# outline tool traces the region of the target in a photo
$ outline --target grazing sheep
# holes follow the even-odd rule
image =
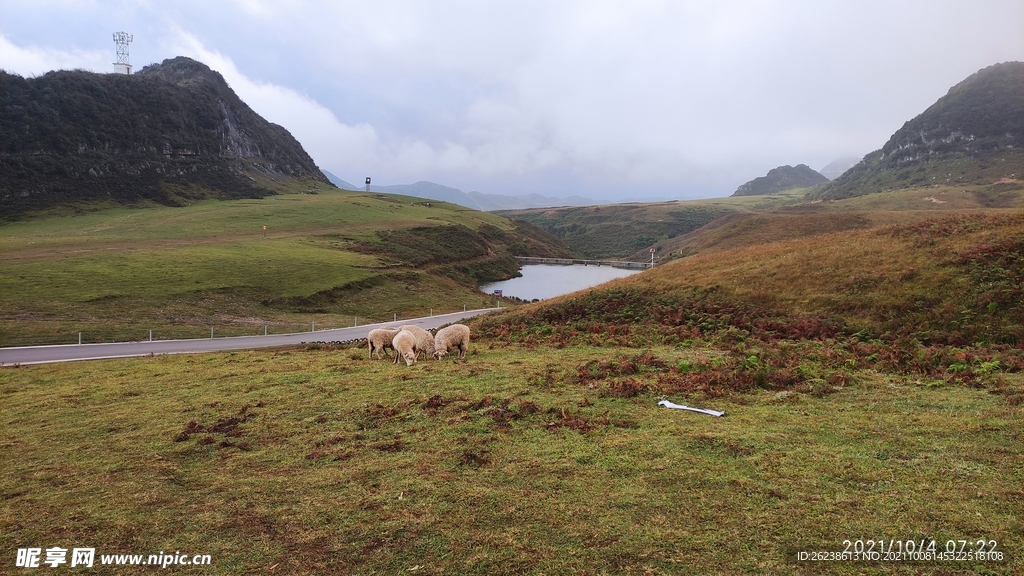
[[[402,330],[397,333],[392,342],[392,346],[396,353],[393,363],[397,364],[401,356],[405,359],[407,366],[411,366],[416,362],[418,351],[416,338],[414,334],[406,330]]]
[[[454,348],[459,349],[459,358],[464,359],[469,347],[470,335],[470,330],[467,326],[459,324],[454,324],[439,330],[434,339],[435,350],[434,355],[436,359],[440,359],[449,353]]]
[[[434,338],[432,334],[419,326],[411,325],[402,325],[398,329],[411,332],[416,338],[417,349],[418,353],[424,353],[428,356],[434,355]]]
[[[380,352],[389,349],[393,350],[392,341],[400,330],[396,329],[379,328],[370,331],[367,337],[367,342],[369,353],[371,360],[376,352],[377,359],[380,359]]]

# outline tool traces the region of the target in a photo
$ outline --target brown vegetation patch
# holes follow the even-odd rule
[[[446,400],[440,395],[435,395],[420,404],[427,415],[432,416],[438,413],[442,409],[454,400]]]
[[[181,442],[189,439],[191,434],[203,431],[203,426],[195,421],[189,421],[182,431],[174,440],[176,442]]]
[[[462,454],[459,461],[460,465],[474,468],[478,468],[489,463],[489,459],[486,452],[482,451],[480,452],[476,452],[465,450]]]
[[[618,356],[614,358],[600,361],[594,360],[579,366],[576,371],[576,382],[585,385],[597,381],[606,380],[610,378],[639,374],[643,372],[660,372],[667,369],[667,363],[653,355],[652,351],[648,351],[631,357],[623,356]]]
[[[379,451],[393,453],[402,451],[406,449],[407,445],[400,437],[395,437],[391,442],[381,442],[373,445],[373,448]]]
[[[633,428],[638,427],[637,423],[628,419],[612,419],[605,415],[597,417],[589,416],[577,411],[576,412],[562,408],[550,408],[546,415],[555,417],[545,422],[545,427],[549,430],[554,430],[565,428],[582,433],[590,432],[602,427]]]
[[[403,402],[393,406],[388,406],[378,403],[370,405],[352,415],[353,419],[359,428],[364,430],[377,428],[408,410],[410,406],[410,402]]]
[[[182,442],[188,440],[192,434],[201,433],[207,433],[207,436],[200,440],[199,444],[210,444],[216,441],[212,435],[216,434],[236,438],[242,436],[243,432],[239,427],[239,425],[253,418],[256,414],[249,411],[251,406],[245,404],[236,415],[220,417],[213,424],[204,425],[194,420],[188,422],[179,434],[174,438],[174,442]],[[234,444],[226,440],[219,443],[223,447],[236,446]],[[220,402],[210,403],[210,407],[218,407]],[[250,449],[247,443],[245,449]]]
[[[628,378],[624,380],[609,382],[606,389],[599,393],[601,397],[632,398],[648,391],[650,387],[645,383],[639,381],[632,378]]]

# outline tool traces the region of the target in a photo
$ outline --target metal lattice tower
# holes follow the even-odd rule
[[[123,71],[126,74],[131,74],[132,66],[129,62],[129,43],[133,41],[133,35],[123,32],[117,32],[113,34],[113,39],[116,45],[116,50],[117,62],[114,63],[115,69],[119,72]]]

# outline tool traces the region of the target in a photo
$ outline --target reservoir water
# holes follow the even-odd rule
[[[634,269],[624,269],[607,266],[529,264],[521,267],[521,277],[481,285],[480,289],[485,293],[492,294],[494,290],[502,290],[504,296],[513,296],[528,300],[549,298],[595,286],[614,279],[631,275],[643,271]]]

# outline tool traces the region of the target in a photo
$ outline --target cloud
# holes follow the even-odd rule
[[[282,125],[294,135],[317,163],[332,171],[385,174],[383,181],[403,181],[429,173],[439,177],[455,175],[500,176],[535,171],[549,167],[565,154],[545,142],[544,127],[515,106],[485,98],[474,101],[461,119],[462,131],[454,136],[464,140],[459,142],[444,138],[434,143],[394,132],[384,139],[375,127],[366,122],[350,125],[339,121],[335,114],[311,98],[286,87],[254,80],[242,73],[231,58],[207,48],[193,35],[180,30],[169,41],[168,51],[199,60],[221,73],[229,84],[249,106],[269,121]]]
[[[332,112],[311,98],[286,87],[250,79],[238,69],[232,59],[218,52],[209,50],[195,37],[179,29],[169,41],[170,52],[190,57],[204,63],[222,74],[229,85],[250,107],[269,121],[283,126],[294,135],[319,165],[338,163],[338,159],[356,163],[373,163],[373,157],[380,145],[376,130],[368,124],[347,125],[339,121]]]
[[[44,74],[49,71],[64,69],[82,69],[100,72],[113,72],[114,68],[111,62],[111,51],[88,51],[75,49],[67,51],[53,48],[25,47],[18,46],[9,41],[5,36],[0,35],[0,69],[26,77]]]
[[[702,2],[591,0],[492,2],[399,0],[312,2],[259,0],[101,3],[53,0],[44,10],[31,3],[10,3],[0,24],[0,50],[19,56],[0,60],[38,60],[57,68],[74,57],[79,45],[110,45],[106,33],[93,44],[87,31],[116,20],[118,29],[134,31],[140,61],[187,54],[216,68],[258,113],[290,130],[321,166],[354,182],[369,174],[382,184],[431,180],[469,190],[590,196],[728,194],[743,182],[781,164],[823,166],[837,157],[863,154],[881,146],[891,133],[968,75],[995,62],[1024,59],[1024,5],[1017,0],[985,0],[968,4],[952,0],[834,3],[811,0],[729,0]],[[111,48],[101,60],[88,68],[110,71]],[[46,48],[17,48],[31,42]]]

